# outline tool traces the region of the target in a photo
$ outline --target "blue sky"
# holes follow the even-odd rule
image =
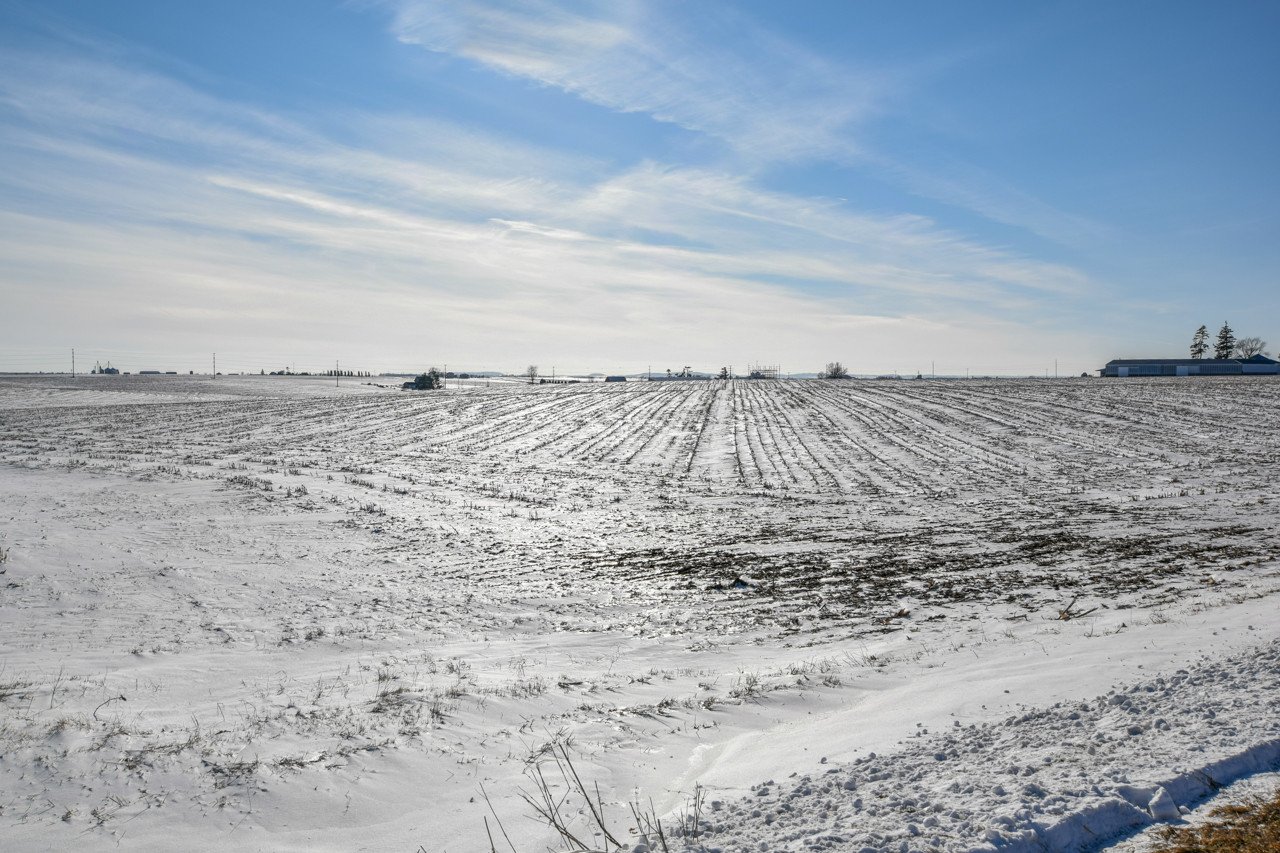
[[[1200,323],[1279,343],[1280,114],[1280,6],[1274,3],[632,2],[77,2],[0,0],[0,370],[62,368],[70,347],[130,369],[201,369],[215,350],[227,370],[343,364],[377,371],[437,364],[516,370],[531,362],[571,372],[771,362],[802,372],[838,358],[857,372],[1028,373],[1091,371],[1113,356],[1181,355]]]

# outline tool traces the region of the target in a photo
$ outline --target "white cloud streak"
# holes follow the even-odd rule
[[[506,74],[558,88],[611,110],[649,114],[658,120],[711,136],[752,159],[767,160],[817,156],[847,159],[857,150],[848,131],[873,114],[893,90],[890,80],[869,71],[855,71],[797,48],[740,18],[702,8],[703,20],[692,8],[680,27],[664,19],[650,3],[604,0],[567,6],[546,2],[488,2],[403,0],[394,4],[393,32],[402,41],[471,60]],[[751,52],[724,49],[716,31],[730,27]]]
[[[822,159],[871,171],[911,192],[1065,244],[1078,244],[1106,233],[1098,223],[1057,209],[1023,189],[1007,185],[972,164],[952,160],[945,170],[918,166],[866,143],[869,123],[886,112],[903,109],[909,74],[895,75],[837,63],[788,42],[722,9],[685,5],[678,25],[662,14],[663,5],[606,0],[574,4],[496,0],[391,0],[394,33],[401,41],[470,60],[499,72],[557,88],[614,111],[643,114],[716,139],[752,164]],[[718,38],[723,29],[732,29],[736,39]]]
[[[4,321],[11,341],[61,328],[69,333],[209,346],[224,338],[279,340],[282,348],[342,347],[384,367],[403,367],[407,357],[465,356],[480,364],[514,366],[531,358],[590,366],[635,367],[654,350],[715,364],[732,356],[769,357],[759,346],[818,364],[838,348],[850,358],[924,335],[959,346],[971,337],[956,321],[968,316],[1014,329],[1033,293],[1064,299],[1089,287],[1077,272],[974,243],[914,216],[872,217],[838,203],[760,190],[746,178],[713,170],[644,163],[618,171],[441,121],[373,118],[359,147],[335,142],[301,123],[219,100],[163,76],[89,60],[9,55],[0,68],[0,149],[9,167],[0,179],[0,252],[11,309]],[[517,61],[533,69],[547,44],[571,42],[590,52],[624,35],[554,19]]]

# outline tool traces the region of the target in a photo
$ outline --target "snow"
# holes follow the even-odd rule
[[[1260,772],[1242,778],[1215,791],[1212,798],[1205,800],[1196,808],[1180,807],[1180,817],[1164,822],[1156,822],[1143,831],[1107,848],[1108,853],[1150,853],[1168,846],[1162,835],[1167,823],[1179,826],[1198,825],[1215,820],[1211,812],[1224,803],[1239,804],[1256,797],[1271,798],[1280,787],[1280,772]]]
[[[414,394],[346,378],[182,377],[0,377],[0,665],[0,833],[7,849],[489,850],[484,821],[501,820],[519,852],[555,848],[556,839],[521,799],[535,767],[563,745],[625,835],[631,800],[648,805],[674,829],[697,803],[707,831],[678,839],[689,850],[1096,850],[1199,803],[1218,785],[1277,767],[1280,552],[1274,488],[1280,386],[1267,378],[1213,381],[721,382],[548,386],[496,383]],[[585,828],[582,801],[571,794],[566,809]]]
[[[1280,642],[1244,654],[1200,663],[1082,700],[1027,707],[999,721],[963,724],[958,717],[935,733],[921,725],[917,737],[890,750],[755,788],[752,795],[714,809],[696,835],[705,849],[811,850],[817,849],[930,850],[1080,850],[1136,827],[1180,818],[1179,806],[1198,802],[1219,786],[1277,765],[1280,751]]]

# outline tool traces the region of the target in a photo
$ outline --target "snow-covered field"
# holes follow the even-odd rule
[[[565,846],[519,796],[536,793],[537,767],[557,796],[566,792],[553,757],[567,754],[618,839],[642,850],[627,803],[662,818],[671,850],[1098,850],[1200,801],[1222,783],[1280,767],[1280,384],[1273,379],[654,383],[535,386],[497,382],[422,394],[311,377],[154,377],[0,377],[0,794],[0,844],[5,850],[82,849],[489,851],[528,853]],[[588,843],[601,844],[581,797],[569,791],[563,817]]]

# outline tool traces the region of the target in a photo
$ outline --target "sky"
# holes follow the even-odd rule
[[[1272,2],[943,2],[872,0],[829,2],[542,2],[387,0],[175,3],[170,0],[0,0],[0,371],[60,370],[106,360],[125,370],[209,370],[262,369],[408,371],[426,368],[611,372],[779,364],[785,372],[815,371],[837,359],[855,373],[1078,375],[1116,357],[1183,356],[1199,324],[1280,342],[1280,109],[1280,4]]]

